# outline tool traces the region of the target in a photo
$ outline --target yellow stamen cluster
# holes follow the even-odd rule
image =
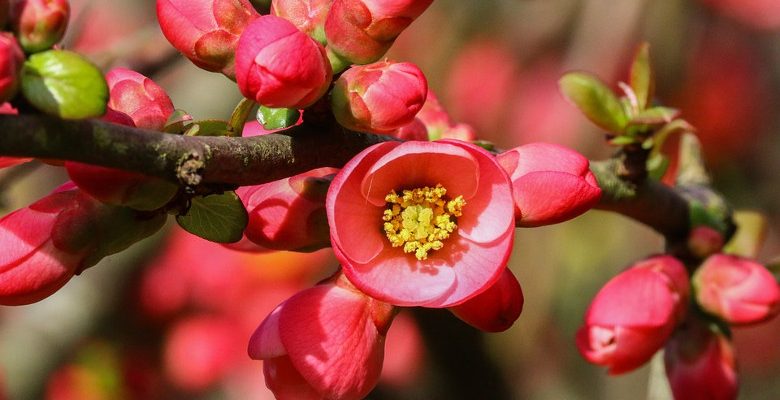
[[[466,203],[461,195],[449,201],[445,196],[448,191],[439,184],[434,187],[426,187],[403,191],[400,196],[393,190],[384,198],[388,204],[383,214],[383,228],[390,242],[393,247],[403,247],[404,253],[413,253],[418,260],[426,260],[430,251],[439,250],[443,247],[443,243],[457,228],[455,217],[462,216],[462,210]]]

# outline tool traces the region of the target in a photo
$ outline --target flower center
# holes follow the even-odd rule
[[[408,190],[403,190],[401,196],[393,190],[385,197],[387,207],[383,214],[383,229],[392,247],[403,247],[404,253],[413,253],[418,260],[426,260],[430,251],[441,249],[446,239],[457,230],[456,217],[462,216],[462,210],[466,203],[462,196],[458,196],[450,201],[446,195],[447,191],[442,185],[438,184],[434,187],[425,187]]]

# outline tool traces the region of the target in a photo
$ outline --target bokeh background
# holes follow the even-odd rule
[[[717,188],[726,193],[736,209],[757,210],[766,216],[769,229],[758,259],[767,262],[780,254],[777,224],[780,219],[780,0],[439,0],[399,38],[388,58],[418,63],[454,120],[473,124],[480,136],[505,148],[537,140],[566,144],[595,159],[610,155],[601,133],[559,95],[555,81],[567,70],[587,70],[611,84],[625,79],[631,56],[638,43],[648,40],[657,76],[657,102],[682,109],[682,116],[698,128]],[[248,336],[271,309],[292,294],[328,275],[338,266],[328,250],[309,254],[275,253],[256,255],[234,252],[171,228],[88,270],[50,298],[31,306],[0,308],[0,382],[10,399],[272,399],[263,382],[261,364],[246,357]],[[589,301],[603,283],[632,261],[662,250],[662,239],[647,228],[614,214],[592,211],[574,220],[557,226],[519,230],[510,265],[523,286],[526,300],[523,314],[510,331],[484,336],[487,351],[516,399],[646,399],[649,366],[615,378],[581,360],[572,341]],[[153,0],[72,0],[74,12],[65,46],[84,53],[104,69],[123,65],[148,73],[169,92],[177,108],[187,110],[197,119],[226,118],[241,96],[234,84],[221,75],[201,71],[173,52],[156,25]],[[431,359],[411,313],[404,311],[389,332],[385,370],[375,399],[446,399],[450,383]],[[762,326],[734,330],[743,399],[780,399],[780,319]],[[29,204],[66,179],[63,170],[35,163],[0,172],[0,215]],[[455,360],[463,349],[451,348]]]

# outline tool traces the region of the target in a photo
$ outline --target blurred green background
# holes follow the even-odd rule
[[[480,136],[506,148],[533,141],[549,141],[569,145],[593,159],[608,157],[611,151],[602,141],[602,133],[583,118],[557,93],[556,80],[567,70],[586,70],[612,84],[625,79],[633,51],[640,42],[648,40],[657,77],[657,101],[682,110],[682,116],[698,128],[717,188],[725,193],[735,208],[759,210],[766,215],[770,229],[759,259],[765,262],[780,254],[776,225],[780,217],[780,102],[780,1],[676,0],[437,0],[399,39],[387,57],[417,63],[455,120],[472,124]],[[205,300],[190,300],[174,311],[156,313],[155,304],[144,297],[151,272],[176,258],[166,246],[180,246],[180,233],[171,245],[168,230],[86,271],[53,296],[35,305],[0,309],[0,373],[10,399],[90,399],[145,398],[218,399],[270,398],[262,383],[261,363],[224,354],[243,354],[250,331],[272,307],[298,288],[310,285],[336,266],[328,251],[305,257],[290,255],[191,257],[179,261],[179,274],[203,275],[198,278],[177,277],[200,290]],[[588,303],[601,285],[630,262],[663,249],[662,239],[647,228],[614,214],[593,210],[580,218],[556,226],[519,230],[510,266],[522,284],[526,300],[523,314],[513,328],[504,333],[486,335],[489,350],[517,399],[646,399],[649,367],[614,378],[580,358],[573,339]],[[153,0],[73,1],[74,14],[64,46],[83,52],[105,69],[118,65],[155,72],[151,77],[166,89],[177,106],[199,119],[227,117],[240,96],[235,84],[220,75],[199,70],[182,57],[176,57],[156,25]],[[780,399],[780,319],[760,326],[734,330],[743,399]],[[426,367],[424,347],[418,342],[403,344],[408,351],[395,351],[389,338],[388,352],[404,353],[394,378],[384,378],[377,398],[440,399],[442,382]],[[67,178],[61,168],[37,165],[0,172],[3,182],[0,215],[30,203]],[[258,279],[258,296],[269,294],[263,306],[252,307],[245,301],[215,305],[233,286],[209,286],[225,274],[211,271],[224,265]],[[178,343],[171,338],[189,321],[206,316],[220,319],[228,314],[242,326],[236,339],[208,331],[219,323],[205,322],[179,354],[170,349]],[[213,370],[189,372],[187,366],[201,361]],[[413,325],[404,329],[404,338],[417,336]],[[300,273],[302,263],[321,268]],[[174,291],[163,283],[157,294]],[[206,347],[213,353],[198,354]]]

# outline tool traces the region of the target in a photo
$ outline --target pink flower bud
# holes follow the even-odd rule
[[[173,103],[163,88],[150,79],[132,70],[121,68],[114,68],[106,74],[106,79],[110,92],[110,97],[107,105],[109,110],[125,114],[130,117],[135,127],[152,130],[162,130],[174,109]]]
[[[61,40],[65,32],[70,14],[70,3],[66,0],[13,0],[11,6],[11,20],[14,31],[23,49],[29,53],[39,52],[50,48]]]
[[[304,108],[312,104],[326,92],[330,84],[332,71],[323,47],[288,21],[282,18],[270,15],[266,15],[256,19],[247,27],[240,37],[236,54],[236,76],[238,85],[243,95],[265,106],[273,108]]]
[[[245,231],[246,238],[264,248],[278,250],[311,251],[330,246],[330,239],[325,208],[325,197],[330,183],[338,169],[325,167],[317,169],[288,178],[260,185],[239,188],[238,193],[244,203],[249,215],[249,222]]]
[[[475,327],[487,332],[501,332],[509,329],[521,314],[524,302],[523,294],[519,283],[513,273],[507,268],[503,273],[500,279],[484,292],[461,304],[450,308],[450,311],[462,320]]]
[[[301,31],[305,33],[324,45],[326,41],[324,29],[326,19],[333,0],[273,0],[271,4],[271,14],[284,18],[291,22]]]
[[[692,279],[697,302],[706,311],[732,324],[742,325],[763,322],[777,315],[780,310],[780,287],[774,276],[762,265],[749,259],[723,254],[716,254],[706,259],[702,265],[695,272]]]
[[[584,156],[563,146],[545,143],[532,143],[498,154],[498,161],[509,174],[512,181],[517,226],[529,227],[553,224],[576,217],[593,207],[601,197],[601,190],[594,175],[589,169],[589,162]]]
[[[688,248],[693,255],[701,259],[705,258],[720,251],[724,245],[724,235],[715,229],[708,226],[698,226],[690,231],[687,242]]]
[[[66,283],[73,275],[94,264],[104,256],[123,250],[134,242],[151,234],[161,227],[165,220],[164,216],[139,220],[136,215],[127,209],[105,206],[68,184],[30,206],[11,213],[0,219],[0,245],[6,251],[0,252],[0,305],[21,305],[38,301],[52,294]]]
[[[395,131],[389,135],[405,140],[429,141],[428,133],[427,129],[424,123],[419,119],[415,118],[412,122],[399,128]]]
[[[656,351],[660,349],[669,337],[685,311],[688,293],[688,280],[684,264],[670,256],[657,256],[639,262],[613,278],[599,291],[587,310],[585,317],[585,325],[577,332],[576,343],[580,352],[587,361],[608,367],[609,374],[617,374],[633,370],[649,360]]]
[[[335,0],[332,5],[325,24],[325,31],[329,49],[341,58],[355,64],[366,64],[379,60],[387,51],[400,33],[430,5],[433,0]]]
[[[335,282],[323,284],[300,292],[277,307],[260,325],[250,339],[249,354],[251,358],[264,360],[263,367],[266,384],[279,399],[313,399],[328,398],[350,400],[362,399],[371,391],[378,381],[383,362],[385,336],[395,313],[393,307],[371,298],[356,290],[342,277]]]
[[[723,334],[714,331],[703,322],[691,319],[679,329],[675,333],[666,346],[664,357],[667,376],[675,399],[696,400],[733,400],[737,399],[738,383],[734,351],[731,343]]]
[[[472,141],[477,139],[476,134],[473,128],[469,125],[461,123],[454,123],[451,119],[450,115],[446,112],[435,94],[429,90],[425,103],[417,116],[426,126],[430,140],[449,139],[455,139],[465,141]]]
[[[209,71],[221,72],[233,80],[235,76],[234,59],[239,37],[248,24],[259,15],[247,0],[157,0],[157,16],[163,33],[171,44],[199,67]]]
[[[342,125],[353,130],[377,133],[389,133],[411,123],[424,104],[427,94],[427,81],[421,70],[413,64],[404,62],[400,63],[382,61],[373,64],[362,66],[352,66],[336,81],[332,93],[332,108],[337,121]]]
[[[0,32],[0,103],[3,103],[13,98],[18,88],[20,80],[20,72],[25,59],[24,55],[17,41],[11,34]]]

